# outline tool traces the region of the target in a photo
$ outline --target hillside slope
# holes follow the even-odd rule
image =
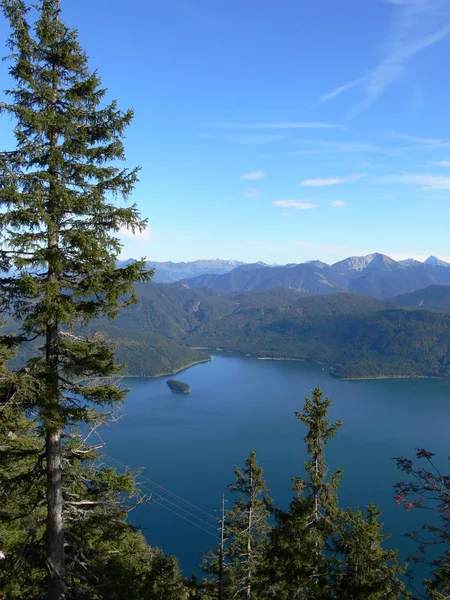
[[[401,306],[448,312],[450,311],[450,286],[434,285],[409,293],[394,297],[390,300],[395,304]]]

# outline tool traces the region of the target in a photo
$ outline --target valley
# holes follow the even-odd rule
[[[450,268],[437,259],[427,263],[398,263],[378,253],[364,257],[353,257],[329,267],[318,261],[309,264],[274,267],[255,265],[241,265],[225,274],[208,274],[183,280],[172,284],[146,283],[135,285],[140,304],[120,313],[113,327],[99,322],[90,325],[94,328],[99,327],[117,347],[118,360],[128,365],[125,373],[139,376],[176,372],[186,366],[209,358],[206,349],[217,349],[260,357],[288,358],[329,363],[336,378],[422,377],[445,378],[450,377],[450,285],[435,283],[424,288],[419,286],[434,280],[450,282]],[[373,293],[357,293],[353,291],[337,291],[323,282],[314,293],[308,285],[320,274],[332,271],[336,287],[369,290]],[[396,293],[408,283],[408,293],[387,296],[380,291],[381,281],[385,289]]]

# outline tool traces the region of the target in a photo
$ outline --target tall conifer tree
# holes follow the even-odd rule
[[[224,517],[224,539],[223,552],[218,548],[204,557],[204,571],[216,578],[213,585],[205,586],[212,590],[219,587],[219,578],[222,577],[222,588],[221,592],[223,600],[238,598],[249,600],[259,598],[259,593],[263,584],[261,580],[262,564],[265,559],[266,546],[270,529],[269,519],[272,511],[272,502],[263,475],[263,469],[257,464],[256,455],[252,450],[246,460],[243,470],[235,465],[235,483],[228,486],[231,492],[238,494],[232,508],[226,511]],[[222,570],[219,566],[222,557]]]
[[[108,379],[117,372],[112,349],[102,338],[74,335],[74,327],[102,315],[113,318],[122,304],[134,301],[133,282],[149,279],[142,260],[118,270],[115,266],[120,244],[115,234],[122,227],[140,231],[146,226],[135,206],[119,207],[114,199],[128,197],[137,181],[138,169],[129,170],[118,168],[118,161],[124,159],[123,135],[133,116],[132,111],[120,111],[115,101],[106,104],[98,73],[89,71],[87,57],[77,41],[77,32],[63,25],[59,0],[40,0],[37,21],[31,22],[31,7],[21,0],[1,0],[0,6],[11,27],[9,43],[11,66],[9,72],[16,85],[7,92],[11,102],[0,103],[0,112],[13,119],[16,149],[0,152],[0,229],[3,270],[12,269],[0,282],[2,307],[22,323],[21,341],[37,337],[42,339],[41,352],[29,364],[29,395],[38,390],[34,397],[45,445],[44,461],[46,484],[46,562],[48,570],[48,597],[52,600],[61,600],[67,597],[65,517],[64,473],[62,467],[63,433],[79,423],[98,423],[98,408],[123,400],[124,392]],[[82,385],[81,380],[95,381],[89,385]]]
[[[227,554],[230,559],[237,588],[237,596],[246,600],[259,597],[257,591],[260,586],[259,573],[264,557],[270,529],[269,518],[272,511],[272,502],[263,475],[263,470],[256,462],[256,454],[252,451],[246,461],[242,470],[235,466],[235,483],[229,486],[229,490],[240,495],[234,503],[232,509],[227,512],[228,522],[227,531]]]
[[[295,412],[296,417],[307,426],[306,442],[308,459],[305,463],[306,479],[294,478],[295,497],[288,511],[276,511],[277,523],[269,550],[268,568],[271,592],[279,599],[290,600],[295,598],[322,599],[331,597],[328,579],[329,571],[325,552],[326,540],[335,528],[334,522],[338,514],[337,491],[341,476],[339,471],[329,477],[324,452],[325,446],[334,436],[341,425],[341,421],[331,424],[327,413],[332,400],[323,397],[323,391],[318,387],[313,390],[312,399],[306,397],[303,412]]]
[[[294,413],[307,427],[306,441],[308,458],[305,464],[306,477],[293,479],[296,495],[287,511],[276,510],[277,524],[272,533],[265,567],[267,579],[266,591],[262,598],[322,600],[378,600],[382,598],[393,600],[403,597],[403,586],[398,577],[402,570],[397,561],[397,552],[383,549],[382,544],[385,537],[381,532],[381,526],[377,519],[379,513],[375,507],[369,506],[366,512],[340,509],[338,503],[338,489],[342,474],[338,471],[329,475],[325,455],[325,446],[336,434],[342,422],[330,423],[328,412],[332,400],[323,397],[323,391],[318,387],[313,390],[312,398],[305,398],[304,411]]]

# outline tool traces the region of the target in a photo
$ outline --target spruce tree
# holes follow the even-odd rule
[[[135,206],[119,207],[116,199],[128,198],[137,180],[138,169],[119,168],[118,161],[124,159],[123,135],[133,116],[132,111],[120,111],[115,101],[107,103],[97,73],[89,70],[87,56],[78,43],[77,32],[63,25],[59,0],[39,0],[37,21],[31,22],[31,7],[21,0],[1,0],[0,6],[11,27],[9,43],[11,65],[9,72],[16,85],[7,92],[10,102],[0,103],[0,113],[13,119],[16,148],[0,152],[0,241],[3,249],[1,259],[3,271],[11,270],[0,279],[2,308],[21,322],[20,342],[37,338],[43,341],[38,356],[30,360],[22,375],[21,391],[27,405],[34,407],[44,447],[41,459],[45,481],[45,560],[48,572],[48,597],[52,600],[62,600],[68,596],[68,576],[66,568],[67,513],[77,502],[67,496],[62,458],[64,453],[76,453],[76,448],[65,443],[65,434],[80,424],[99,424],[99,410],[123,400],[125,393],[111,378],[117,373],[113,350],[100,336],[74,335],[74,328],[102,315],[113,319],[120,307],[136,300],[132,283],[149,279],[142,260],[118,270],[116,261],[121,245],[115,234],[124,227],[136,232],[146,226]]]
[[[270,527],[269,520],[272,510],[272,502],[263,475],[263,469],[257,464],[256,455],[252,450],[246,460],[243,470],[234,465],[235,483],[228,485],[230,491],[239,495],[234,502],[232,508],[226,511],[224,522],[224,538],[222,580],[222,598],[241,598],[248,600],[259,598],[259,593],[263,584],[261,578],[262,569]],[[221,577],[220,560],[220,547],[215,552],[205,556],[204,570],[217,578]],[[218,589],[220,583],[217,579],[215,583]]]
[[[335,521],[339,512],[338,506],[337,489],[342,475],[339,471],[328,477],[324,451],[325,446],[334,436],[341,425],[341,421],[331,424],[327,413],[332,400],[323,397],[323,391],[318,387],[313,390],[312,399],[306,397],[303,412],[295,412],[296,417],[308,427],[305,439],[309,459],[305,463],[306,479],[295,478],[293,487],[296,494],[288,511],[276,511],[277,526],[273,532],[269,551],[268,572],[271,593],[281,600],[302,598],[315,599],[330,597],[327,556],[325,552],[326,542],[335,527]]]
[[[269,518],[272,511],[272,502],[263,477],[263,470],[256,462],[256,454],[252,451],[246,461],[242,470],[235,466],[235,483],[228,486],[229,490],[240,495],[235,501],[231,510],[227,511],[228,521],[227,533],[228,545],[227,555],[230,560],[234,574],[234,579],[237,583],[237,596],[249,600],[258,597],[257,590],[260,586],[259,573],[263,561],[270,529]]]
[[[294,478],[294,490],[296,494],[287,511],[277,510],[275,514],[277,523],[271,534],[265,568],[267,580],[266,591],[262,598],[322,600],[330,599],[377,600],[384,598],[391,600],[402,597],[403,586],[398,577],[402,570],[398,563],[396,551],[385,550],[382,546],[384,539],[378,519],[379,513],[375,507],[369,506],[366,514],[358,510],[342,510],[338,503],[338,490],[342,475],[340,470],[329,475],[325,457],[325,446],[335,435],[342,424],[340,420],[332,424],[328,416],[331,399],[323,397],[323,391],[318,387],[313,390],[312,399],[306,397],[303,412],[295,412],[298,419],[307,426],[306,442],[308,459],[305,463],[306,478]]]
[[[14,336],[3,334],[0,338],[0,550],[3,556],[0,566],[0,589],[5,597],[13,599],[38,598],[41,590],[38,574],[45,562],[45,556],[42,546],[38,541],[42,539],[45,516],[45,485],[41,463],[44,450],[44,443],[39,433],[32,407],[29,403],[25,412],[19,400],[20,396],[23,400],[27,397],[21,392],[34,382],[25,373],[20,376],[7,370],[6,365],[15,355],[14,347],[17,340]]]
[[[390,536],[382,533],[382,525],[379,520],[381,513],[377,507],[371,504],[366,507],[366,511],[348,509],[340,512],[339,521],[330,541],[328,551],[333,558],[330,579],[333,591],[333,598],[341,600],[398,600],[411,597],[405,589],[404,584],[399,577],[405,570],[398,560],[398,551],[384,548],[384,543]]]

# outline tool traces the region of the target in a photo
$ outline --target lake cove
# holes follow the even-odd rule
[[[125,385],[131,390],[125,403],[123,419],[103,431],[107,454],[127,465],[144,468],[146,490],[165,498],[138,509],[132,514],[134,522],[141,525],[149,543],[177,556],[186,576],[197,569],[201,552],[213,547],[216,539],[216,525],[208,516],[179,501],[156,484],[197,506],[210,515],[218,517],[222,492],[232,501],[226,486],[234,480],[233,464],[242,466],[250,451],[255,451],[277,506],[285,508],[292,497],[291,477],[302,476],[305,457],[305,428],[294,416],[293,411],[302,409],[304,397],[318,384],[333,401],[330,414],[333,420],[342,418],[344,425],[325,450],[329,469],[343,468],[344,476],[340,491],[340,506],[364,506],[372,501],[382,509],[386,533],[392,534],[389,546],[400,547],[404,557],[412,548],[402,534],[417,527],[426,515],[406,511],[394,503],[393,484],[405,478],[397,470],[392,457],[402,455],[413,458],[416,447],[422,447],[436,453],[438,463],[448,474],[450,466],[446,458],[450,453],[449,435],[450,419],[450,381],[434,380],[385,380],[341,381],[330,376],[328,366],[295,361],[270,361],[226,354],[213,355],[212,362],[197,365],[182,373],[182,380],[190,386],[191,392],[184,396],[172,394],[166,383],[167,378],[125,380]],[[193,520],[198,527],[185,520]]]

